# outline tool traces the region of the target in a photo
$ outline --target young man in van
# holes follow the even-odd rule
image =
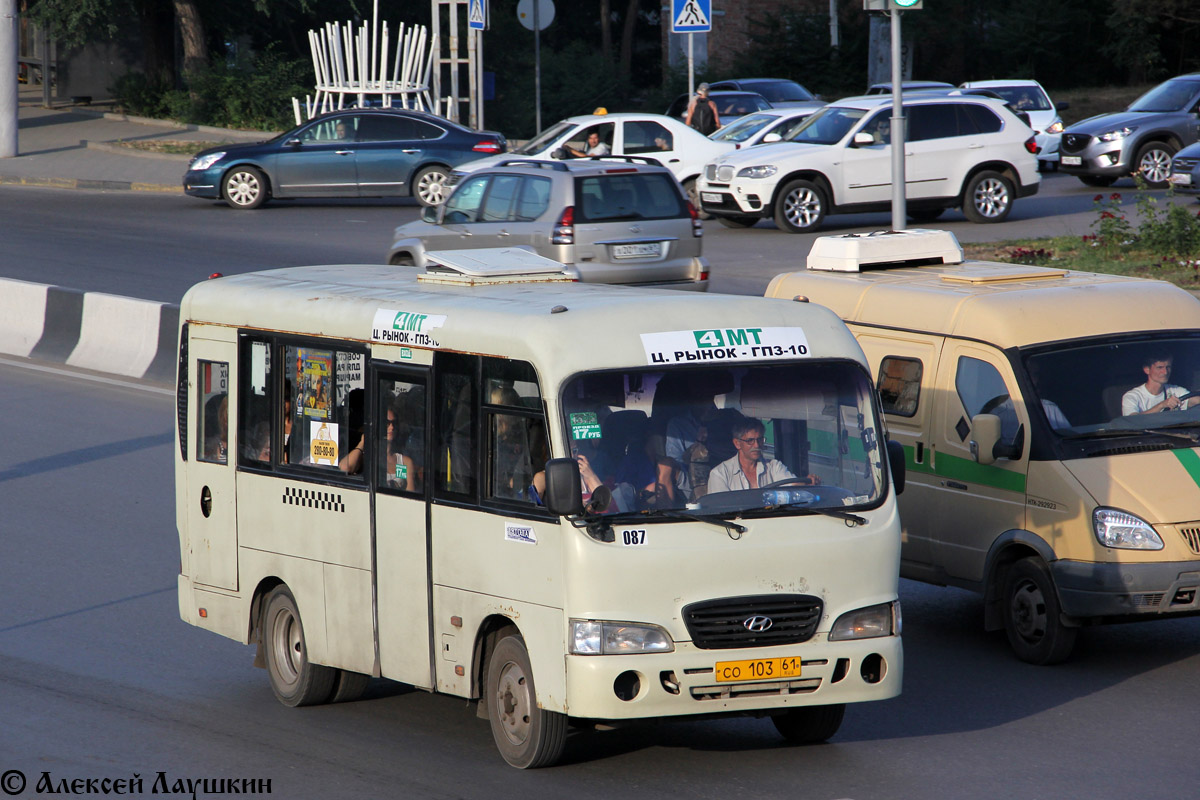
[[[1122,399],[1122,415],[1127,416],[1187,408],[1192,401],[1181,399],[1189,394],[1188,390],[1180,386],[1168,383],[1172,368],[1172,359],[1167,354],[1152,354],[1142,367],[1147,377],[1145,384],[1136,386],[1125,393]]]

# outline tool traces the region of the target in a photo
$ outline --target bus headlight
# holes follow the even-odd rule
[[[1100,543],[1106,547],[1122,549],[1159,550],[1164,547],[1163,541],[1154,529],[1142,519],[1130,513],[1111,508],[1097,507],[1093,513],[1093,523],[1095,535]]]
[[[838,618],[831,629],[828,637],[829,641],[837,641],[872,638],[899,635],[901,628],[901,621],[899,601],[893,601],[847,612]]]
[[[673,652],[674,648],[673,640],[665,630],[655,625],[619,622],[572,619],[571,623],[571,653],[579,655],[608,655]]]

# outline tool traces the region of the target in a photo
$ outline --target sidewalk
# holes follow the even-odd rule
[[[158,140],[208,142],[239,142],[264,140],[272,135],[266,132],[238,131],[200,126],[187,126],[106,112],[98,108],[64,105],[48,109],[41,106],[41,89],[21,86],[19,93],[18,128],[18,156],[0,159],[0,184],[16,184],[65,188],[182,192],[182,180],[190,155],[172,155],[129,149],[114,143],[121,141]]]

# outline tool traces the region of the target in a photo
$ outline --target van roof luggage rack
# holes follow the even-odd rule
[[[807,260],[807,269],[817,271],[861,272],[866,270],[963,263],[963,250],[951,232],[931,229],[909,229],[901,231],[880,231],[864,234],[850,234],[820,237],[814,242]]]

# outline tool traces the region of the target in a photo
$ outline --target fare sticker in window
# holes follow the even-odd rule
[[[338,424],[321,421],[310,421],[310,460],[313,464],[334,466],[338,465]]]
[[[783,360],[809,357],[811,353],[803,329],[796,327],[741,327],[661,332],[640,334],[648,364],[663,364],[775,360]]]
[[[399,481],[406,481],[408,476],[408,469],[406,465],[398,462],[395,466],[395,471],[394,478]]]
[[[598,421],[598,415],[594,412],[578,412],[570,414],[570,421],[573,440],[597,440],[602,438],[600,425]]]
[[[443,327],[447,319],[446,315],[434,315],[405,310],[385,309],[376,310],[372,325],[372,341],[390,344],[407,345],[434,348],[440,347],[439,341],[431,334],[436,329]]]

